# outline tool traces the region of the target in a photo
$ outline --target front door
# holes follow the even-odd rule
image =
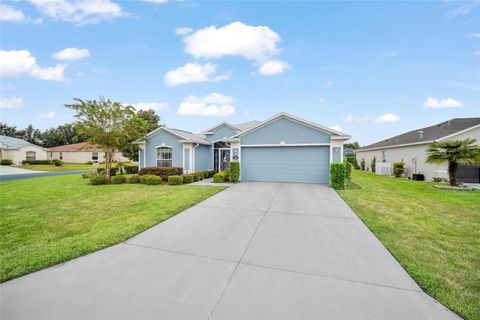
[[[230,149],[220,149],[219,152],[219,163],[220,171],[224,171],[229,169],[230,157]]]

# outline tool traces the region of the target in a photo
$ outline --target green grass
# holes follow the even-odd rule
[[[72,175],[15,180],[1,183],[0,202],[0,281],[4,281],[69,260],[74,258],[123,241],[148,228],[163,221],[220,191],[224,187],[212,186],[193,186],[189,185],[173,186],[158,185],[154,186],[125,184],[113,185],[91,186],[78,175]]]
[[[77,170],[85,170],[97,168],[97,166],[93,166],[92,164],[76,163],[65,163],[61,166],[47,165],[21,165],[15,166],[13,167],[19,168],[37,171],[56,171]]]
[[[427,293],[461,316],[467,319],[480,319],[480,191],[466,192],[432,189],[432,183],[411,181],[380,176],[369,173],[355,171],[351,179],[362,189],[349,189],[338,192],[357,214],[376,235],[407,271]]]

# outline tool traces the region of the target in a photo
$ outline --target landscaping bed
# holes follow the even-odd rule
[[[125,240],[152,226],[161,222],[222,190],[220,186],[197,186],[181,185],[173,187],[167,185],[113,184],[98,186],[89,186],[89,179],[84,179],[78,174],[61,176],[36,178],[10,181],[1,183],[0,201],[1,205],[0,236],[0,280],[4,281],[78,257]]]
[[[449,190],[433,189],[433,183],[412,181],[380,176],[370,173],[356,171],[352,172],[352,181],[360,186],[360,189],[347,189],[338,191],[341,196],[395,257],[424,291],[461,316],[467,319],[480,319],[480,191],[464,192]]]

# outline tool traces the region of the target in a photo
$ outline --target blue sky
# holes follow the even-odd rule
[[[23,128],[30,123],[42,129],[72,121],[72,112],[63,106],[74,98],[95,99],[100,95],[139,107],[146,105],[155,106],[165,125],[193,131],[201,131],[221,121],[236,123],[252,120],[262,120],[282,111],[343,131],[364,145],[406,131],[456,117],[480,116],[480,2],[242,2],[112,1],[104,0],[54,1],[2,1],[0,35],[1,121]]]

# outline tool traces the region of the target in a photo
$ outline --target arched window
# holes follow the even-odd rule
[[[163,146],[157,148],[157,167],[171,167],[172,165],[172,148]]]
[[[36,152],[32,151],[27,151],[26,154],[26,160],[36,160]]]

